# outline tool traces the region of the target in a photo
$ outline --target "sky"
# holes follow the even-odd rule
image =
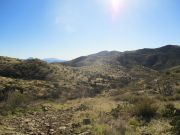
[[[169,44],[180,45],[180,0],[0,0],[0,55],[25,59],[29,57],[42,58],[58,58],[68,60],[78,57],[106,50],[110,51],[115,50],[120,51],[133,50],[143,48],[155,48]]]

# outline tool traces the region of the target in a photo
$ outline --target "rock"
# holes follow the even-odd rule
[[[39,131],[38,134],[39,135],[45,135],[45,133]]]
[[[65,126],[70,127],[72,127],[72,123],[69,123],[65,124]]]
[[[52,119],[57,119],[57,117],[53,116]]]
[[[55,132],[55,130],[54,129],[50,129],[49,132],[50,134],[54,134]]]
[[[73,111],[84,111],[88,109],[88,107],[86,105],[82,104],[80,104],[80,105],[73,108]]]
[[[33,127],[35,123],[29,122],[28,125],[29,127]]]
[[[10,119],[5,119],[2,124],[8,124],[13,127],[14,127],[13,131],[18,131],[28,135],[70,135],[78,135],[74,127],[73,129],[71,126],[79,128],[79,125],[80,127],[82,123],[74,123],[72,126],[72,121],[71,120],[73,116],[72,111],[73,110],[63,110],[61,111],[53,109],[49,106],[44,106],[48,108],[48,111],[44,112],[42,111],[34,113],[30,113],[28,112],[23,115],[13,117]],[[0,122],[2,121],[0,117]]]
[[[43,106],[42,104],[42,110],[45,112],[49,110],[49,107],[47,106]]]
[[[67,127],[65,126],[61,126],[63,127],[59,127],[58,132],[60,134],[64,135],[67,131]]]
[[[49,123],[44,123],[47,128],[50,128],[51,127]]]
[[[58,128],[60,129],[58,130],[62,130],[60,131],[65,130],[66,130],[67,127],[63,126]]]
[[[54,135],[55,131],[54,129],[48,129],[47,134],[50,135]]]
[[[27,112],[31,115],[36,115],[38,113],[34,112]]]
[[[52,125],[53,126],[57,125],[59,123],[57,122],[53,122]]]
[[[90,135],[92,134],[88,131],[84,132],[79,134],[80,135]]]
[[[85,119],[83,119],[83,125],[87,125],[91,124],[91,120],[87,118]]]
[[[36,133],[32,132],[30,133],[28,134],[30,135],[38,135]]]
[[[72,123],[71,127],[73,128],[77,128],[81,126],[81,124],[79,123]]]
[[[28,119],[28,118],[23,121],[26,123],[27,123],[31,121],[31,119]]]

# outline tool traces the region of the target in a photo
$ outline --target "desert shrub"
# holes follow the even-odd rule
[[[125,135],[126,129],[123,125],[122,127],[119,127],[119,129],[115,129],[111,127],[106,127],[103,133],[103,135]]]
[[[149,122],[151,119],[151,118],[155,116],[157,111],[157,107],[154,105],[154,101],[151,99],[147,98],[143,98],[138,102],[136,103],[132,109],[133,109],[132,112],[133,115],[141,119],[147,121],[145,122]]]
[[[65,88],[61,87],[59,83],[53,83],[54,89],[50,92],[48,97],[54,99],[55,99],[59,98],[62,93],[62,92],[64,89]]]
[[[165,97],[163,98],[167,100],[164,101],[175,101],[180,100],[180,95],[178,94],[174,94],[173,96]]]
[[[159,90],[160,94],[162,94],[164,96],[172,96],[174,91],[173,87],[173,83],[175,83],[170,79],[163,79],[165,80],[160,80],[157,82],[157,86]]]
[[[0,101],[3,101],[4,99],[4,95],[1,89],[0,92]]]
[[[111,115],[112,116],[117,119],[117,118],[121,118],[119,117],[120,115],[122,119],[122,116],[125,117],[129,116],[130,108],[131,110],[131,105],[126,103],[123,104],[120,104],[115,108],[112,109],[110,113]]]
[[[139,95],[134,95],[127,97],[128,98],[128,102],[131,104],[137,103],[141,102],[141,100],[143,97]]]
[[[132,127],[137,127],[141,125],[140,120],[139,122],[136,118],[132,118],[128,121],[128,125],[130,125]]]
[[[28,99],[26,95],[25,97],[25,95],[18,92],[12,92],[14,93],[10,93],[8,96],[7,103],[7,108],[12,111],[13,111],[18,107],[25,107],[28,102]]]
[[[174,100],[180,100],[180,94],[176,94],[172,97],[174,97]]]
[[[175,90],[177,94],[180,94],[180,88],[178,88]]]
[[[171,109],[170,113],[172,117],[171,116],[172,120],[170,123],[172,127],[172,131],[174,135],[180,135],[180,109],[178,109],[171,105],[171,106],[167,108],[171,108]]]
[[[60,88],[58,88],[54,89],[50,94],[49,97],[53,99],[58,99],[60,96],[62,92]]]
[[[170,75],[172,73],[170,71],[166,71],[165,73],[166,75]]]
[[[162,113],[163,116],[166,117],[173,117],[175,115],[176,109],[174,106],[175,105],[170,103],[166,105],[165,106],[165,107]]]
[[[106,125],[102,125],[98,124],[96,126],[95,124],[94,133],[94,134],[103,135],[106,127],[104,126]]]
[[[95,125],[94,129],[93,134],[98,135],[125,135],[126,129],[124,123],[122,123],[118,121],[118,123],[112,126],[107,125],[103,124],[99,124]]]
[[[139,99],[140,101],[142,97],[143,96],[129,93],[124,93],[121,95],[119,95],[114,98],[115,101],[125,101],[130,103],[131,104],[138,102],[139,102]]]
[[[115,118],[118,118],[122,109],[122,108],[119,104],[117,107],[112,109],[111,111],[111,115]]]
[[[172,130],[175,135],[180,135],[180,113],[179,115],[174,117],[170,124],[173,126]]]

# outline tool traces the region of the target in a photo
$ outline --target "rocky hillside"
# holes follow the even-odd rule
[[[139,65],[154,69],[158,69],[159,70],[174,67],[172,66],[176,66],[180,64],[180,46],[172,45],[168,45],[159,48],[153,49],[142,49],[134,51],[120,52],[114,51],[110,52],[106,51],[95,54],[94,54],[87,56],[80,57],[71,61],[66,62],[63,64],[68,65],[74,67],[79,67],[97,65],[110,65],[117,66],[132,67],[136,65]]]
[[[75,67],[89,66],[96,65],[103,65],[107,63],[110,64],[116,64],[117,61],[116,60],[121,53],[116,51],[109,52],[107,51],[102,51],[104,52],[99,52],[99,53],[86,56],[83,56],[75,59],[71,61],[65,62],[63,63],[66,65],[72,66]]]
[[[131,52],[125,52],[122,56],[118,57],[118,61],[119,61],[121,65],[125,66],[142,65],[150,68],[159,70],[164,69],[170,68],[176,66],[180,64],[180,46],[179,46],[168,45],[163,47],[155,49],[143,49]]]

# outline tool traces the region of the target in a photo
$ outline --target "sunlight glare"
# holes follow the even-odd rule
[[[109,4],[111,9],[112,15],[114,17],[118,15],[120,11],[123,6],[124,2],[123,4],[124,0],[109,0]]]
[[[120,0],[111,0],[111,4],[112,8],[115,12],[118,12],[120,3]]]

